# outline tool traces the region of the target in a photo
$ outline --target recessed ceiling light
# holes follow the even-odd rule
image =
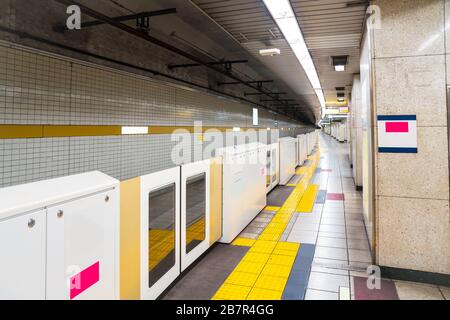
[[[259,54],[262,56],[271,56],[280,55],[281,52],[280,49],[276,48],[271,48],[267,49],[263,49],[259,50]]]
[[[337,99],[337,101],[342,103],[343,102],[346,100],[342,98],[338,98],[340,99]]]
[[[348,62],[348,56],[332,56],[332,66],[334,66],[335,71],[340,72],[346,71],[345,70],[346,66]]]

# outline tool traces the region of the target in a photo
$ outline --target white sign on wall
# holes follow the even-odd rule
[[[416,115],[379,115],[377,119],[378,121],[378,152],[383,153],[417,153],[417,124]]]

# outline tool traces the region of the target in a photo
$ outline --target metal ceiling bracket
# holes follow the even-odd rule
[[[228,61],[223,61],[211,62],[207,64],[210,65],[223,65],[225,68],[225,70],[231,71],[231,68],[232,64],[248,63],[248,60],[230,60]],[[185,68],[202,66],[201,64],[195,63],[191,63],[187,64],[174,64],[168,65],[168,69]]]
[[[240,82],[236,81],[230,82],[218,82],[217,84],[218,86],[229,85],[248,84],[256,84],[259,90],[260,88],[261,90],[263,82],[264,83],[272,83],[275,81],[273,80],[261,80],[257,81],[244,81]],[[272,93],[263,93],[261,94],[269,95]]]
[[[258,92],[256,93],[244,93],[244,96],[250,96],[261,95],[265,95],[265,93]],[[287,94],[289,93],[286,92],[271,92],[272,95],[275,95],[275,97],[278,97],[278,95]]]

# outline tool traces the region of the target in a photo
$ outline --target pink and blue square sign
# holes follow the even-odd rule
[[[377,119],[378,121],[378,152],[383,153],[418,153],[417,142],[417,122],[416,115],[378,115]]]

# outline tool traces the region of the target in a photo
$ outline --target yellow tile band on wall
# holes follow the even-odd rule
[[[88,136],[103,136],[122,135],[122,126],[116,125],[0,125],[0,139],[40,138],[65,137]],[[195,132],[194,126],[149,126],[148,134],[171,134],[178,130],[191,133]],[[232,127],[202,127],[202,131],[197,133],[202,134],[208,131],[233,132]],[[250,129],[261,130],[267,130],[260,128],[241,128],[241,131],[246,131]],[[199,139],[203,141],[203,136],[199,136]]]
[[[3,139],[27,138],[43,138],[43,126],[39,125],[0,125],[0,138]]]
[[[43,126],[43,133],[44,137],[62,137],[85,136],[100,136],[121,135],[121,126],[67,126],[63,125],[59,126],[55,126]]]
[[[140,204],[141,184],[140,177],[121,182],[120,187],[120,299],[125,300],[140,300],[140,210],[141,212]]]

